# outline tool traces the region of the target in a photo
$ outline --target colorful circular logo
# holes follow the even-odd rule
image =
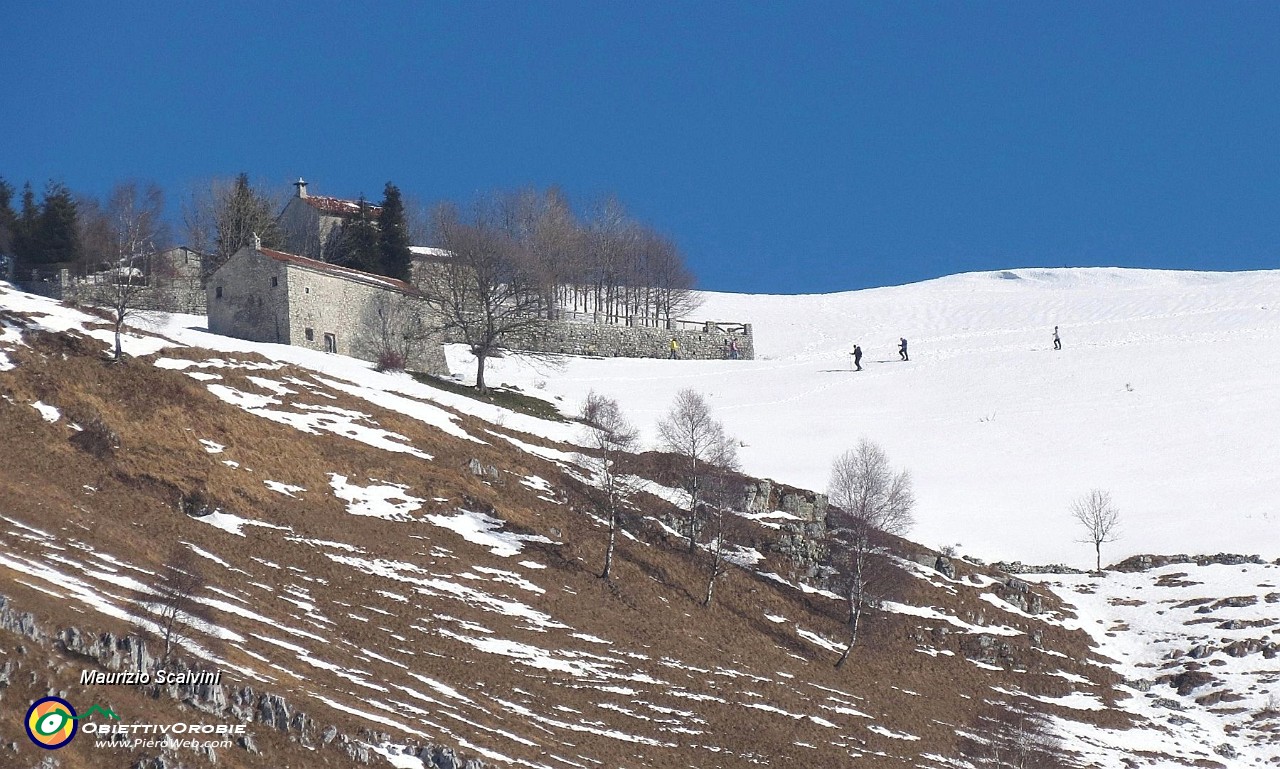
[[[63,747],[72,741],[78,729],[77,713],[71,704],[58,697],[45,697],[33,703],[27,713],[25,724],[28,737],[38,746],[51,750]]]

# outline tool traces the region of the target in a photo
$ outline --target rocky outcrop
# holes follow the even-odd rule
[[[1218,565],[1266,564],[1260,556],[1222,553],[1214,555],[1197,555],[1193,556],[1182,554],[1165,556],[1145,554],[1132,556],[1110,567],[1111,570],[1130,573],[1140,572],[1173,564],[1188,564],[1193,563],[1199,566]]]

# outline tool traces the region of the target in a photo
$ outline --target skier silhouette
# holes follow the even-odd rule
[[[856,371],[861,371],[862,369],[860,363],[863,353],[859,345],[855,344],[852,353]]]
[[[1053,335],[1053,345],[1055,350],[1061,350],[1062,348],[1060,339],[1058,331],[1058,326],[1055,325]]]
[[[909,358],[907,348],[907,340],[904,338],[900,338],[899,354],[902,361],[909,361]]]

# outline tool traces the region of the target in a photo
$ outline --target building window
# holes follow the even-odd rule
[[[278,277],[274,276],[271,279],[271,285],[273,288],[278,286]]]
[[[336,335],[327,333],[324,336],[325,351],[328,353],[337,353],[336,344]]]
[[[306,341],[313,342],[314,340],[314,332],[313,328],[305,328],[305,337]]]
[[[215,298],[220,300],[223,296],[223,287],[218,285],[215,289]]]
[[[304,287],[304,293],[309,295],[310,291],[309,287]]]

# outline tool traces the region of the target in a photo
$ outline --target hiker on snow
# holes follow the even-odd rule
[[[1055,350],[1060,350],[1062,349],[1058,331],[1058,326],[1055,326],[1053,333],[1053,345]]]
[[[739,359],[739,350],[737,344],[736,339],[731,339],[729,343],[729,355],[730,359],[735,360]]]
[[[900,338],[899,354],[902,361],[909,361],[909,358],[907,350],[907,340],[904,338]]]
[[[852,354],[856,372],[862,370],[860,363],[863,353],[859,345],[855,344]]]
[[[680,347],[676,338],[672,337],[669,347],[669,359],[678,359],[679,357],[678,353]]]

